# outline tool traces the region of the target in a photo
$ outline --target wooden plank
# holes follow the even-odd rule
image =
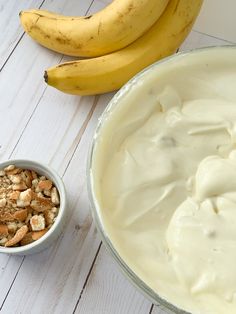
[[[84,290],[80,301],[77,306],[75,313],[86,314],[98,313],[111,314],[109,313],[116,314],[122,313],[133,314],[133,313],[138,314],[149,313],[151,302],[140,293],[128,280],[125,276],[118,268],[118,266],[110,255],[105,249],[104,246],[102,246],[86,286]]]
[[[33,6],[38,8],[43,2],[43,0],[34,0],[8,1],[0,0],[0,29],[2,30],[0,33],[0,70],[4,64],[12,51],[24,33],[23,29],[20,24],[19,19],[19,11],[27,9]]]
[[[224,45],[228,45],[230,44],[226,41],[215,38],[211,36],[205,35],[203,34],[193,30],[189,35],[181,46],[179,50],[180,51],[192,50],[192,49],[205,47],[210,46],[217,46]]]
[[[93,14],[98,11],[104,8],[113,1],[111,0],[97,0],[93,2],[90,8],[90,13]]]
[[[225,1],[219,0],[204,0],[203,3],[200,14],[194,26],[195,30],[213,37],[227,41],[232,43],[236,43],[236,31],[235,33],[236,25],[235,13],[236,11],[236,4],[235,0],[229,0]]]
[[[156,306],[153,306],[152,311],[151,309],[150,314],[175,314],[175,313],[168,309],[160,305]]]

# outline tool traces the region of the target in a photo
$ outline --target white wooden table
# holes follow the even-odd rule
[[[64,313],[138,314],[158,314],[167,312],[154,305],[135,288],[124,276],[116,264],[106,251],[96,230],[90,213],[86,189],[86,161],[88,149],[98,118],[113,95],[109,94],[100,96],[82,97],[67,95],[47,86],[43,80],[43,73],[45,69],[66,59],[61,55],[40,47],[24,34],[19,22],[18,14],[21,9],[38,7],[71,15],[80,15],[89,14],[100,9],[111,1],[107,0],[0,0],[0,161],[12,158],[27,158],[44,162],[56,169],[63,178],[67,190],[69,202],[69,219],[64,233],[54,245],[42,253],[26,257],[13,257],[0,253],[0,312],[9,314],[16,313]],[[205,0],[201,13],[191,33],[180,49],[181,50],[204,46],[236,43],[236,24],[235,20],[236,0]]]

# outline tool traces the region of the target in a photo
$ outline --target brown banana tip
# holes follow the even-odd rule
[[[48,82],[48,75],[46,70],[44,73],[44,79],[47,84]]]
[[[19,13],[19,17],[21,17],[21,16],[23,12],[24,11],[20,11]]]

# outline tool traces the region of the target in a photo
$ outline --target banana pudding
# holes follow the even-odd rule
[[[139,278],[159,296],[178,308],[194,314],[236,314],[236,129],[236,48],[220,47],[200,50],[176,56],[153,66],[142,73],[124,88],[104,114],[96,135],[92,157],[91,174],[93,197],[102,228],[123,261]]]

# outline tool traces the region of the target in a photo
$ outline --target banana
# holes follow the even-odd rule
[[[32,38],[42,45],[50,49],[67,55],[89,57],[99,56],[121,49],[134,41],[148,30],[157,20],[161,15],[168,4],[169,0],[114,0],[112,3],[97,13],[93,15],[85,17],[68,17],[41,10],[34,10],[22,11],[20,14],[20,19],[24,29]]]
[[[45,73],[45,81],[50,85],[66,93],[72,94],[87,95],[99,94],[113,91],[119,88],[138,72],[147,66],[154,62],[175,52],[190,31],[199,11],[203,0],[170,0],[168,7],[160,18],[144,35],[128,46],[123,49],[101,57],[67,62],[48,69]]]

